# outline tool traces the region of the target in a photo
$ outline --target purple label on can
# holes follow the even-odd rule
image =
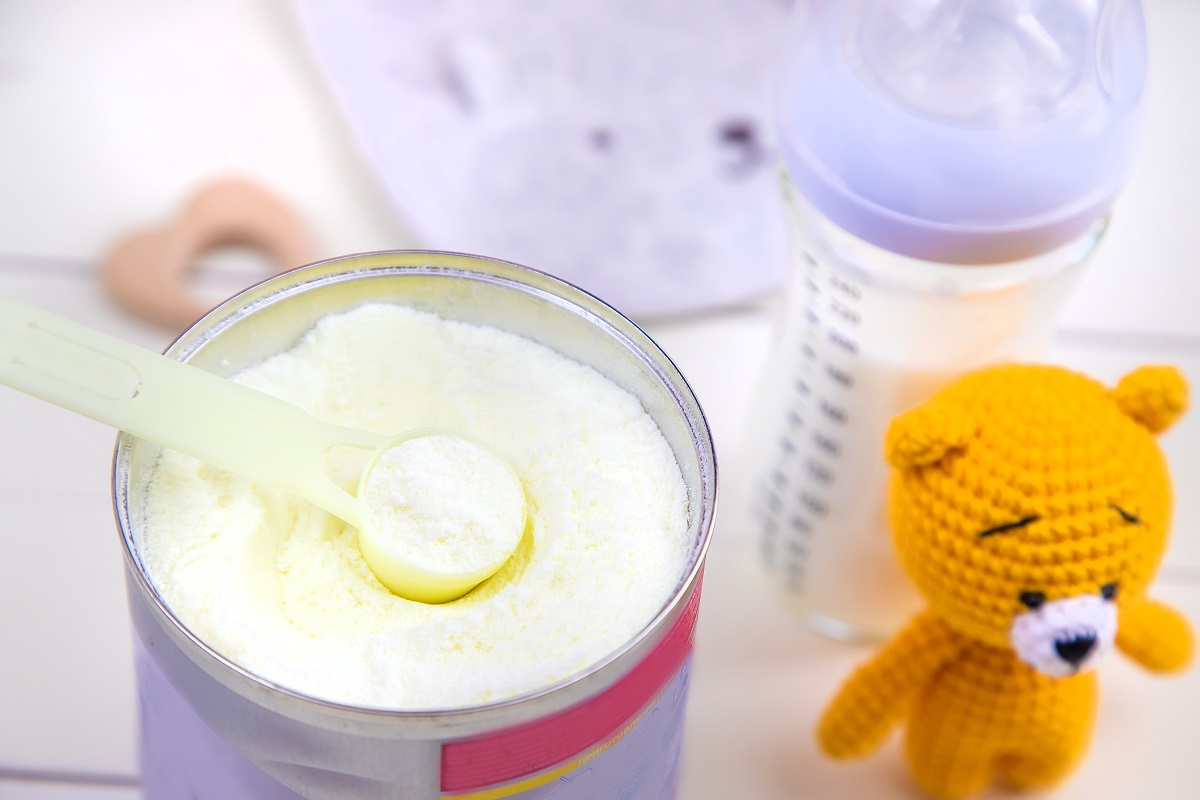
[[[274,780],[249,762],[202,721],[188,703],[172,686],[145,650],[139,646],[136,653],[141,738],[140,749],[143,797],[147,800],[301,800],[301,796]]]

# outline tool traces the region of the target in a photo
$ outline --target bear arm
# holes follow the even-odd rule
[[[890,642],[870,660],[858,668],[843,685],[823,715],[818,728],[817,737],[822,750],[835,760],[862,757],[877,749],[906,714],[910,699],[923,688],[944,665],[962,650],[962,639],[930,610],[916,617]]]
[[[1187,620],[1178,612],[1162,603],[1148,599],[1137,599],[1120,605],[1116,644],[1119,649],[1132,659],[1151,671],[1160,672],[1172,672],[1181,670],[1188,666],[1193,658],[1195,646],[1193,633]]]

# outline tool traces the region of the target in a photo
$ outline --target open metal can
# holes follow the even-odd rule
[[[413,800],[553,797],[557,800],[663,798],[674,796],[690,661],[705,555],[711,534],[716,496],[716,465],[710,433],[696,398],[675,366],[642,330],[599,299],[547,275],[506,262],[450,253],[399,251],[350,256],[319,263],[275,277],[230,299],[195,324],[168,349],[168,355],[226,376],[293,346],[320,318],[368,302],[393,302],[463,322],[493,326],[532,339],[599,371],[638,398],[673,450],[688,491],[691,556],[672,596],[635,637],[587,669],[540,691],[485,705],[441,710],[401,711],[348,706],[308,696],[263,679],[211,649],[176,617],[156,589],[139,554],[141,508],[159,447],[124,434],[118,439],[114,464],[114,505],[125,551],[129,605],[136,633],[143,785],[146,800],[289,800],[293,798],[394,798]]]

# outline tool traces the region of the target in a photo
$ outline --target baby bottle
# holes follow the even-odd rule
[[[920,606],[894,558],[886,521],[888,469],[881,456],[886,425],[896,413],[922,401],[958,374],[989,362],[1037,358],[1048,346],[1058,314],[1084,262],[1101,241],[1113,201],[1128,174],[1139,123],[1146,62],[1144,20],[1137,0],[799,0],[778,110],[783,184],[793,260],[786,310],[761,381],[748,433],[751,505],[761,564],[772,592],[826,633],[841,637],[884,637]]]

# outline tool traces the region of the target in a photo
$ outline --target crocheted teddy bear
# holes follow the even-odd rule
[[[1181,415],[1187,404],[1187,384],[1173,367],[1141,367],[1125,377],[1111,391],[1089,378],[1058,367],[1018,365],[988,368],[967,375],[892,422],[886,437],[886,456],[893,469],[889,511],[894,541],[903,565],[930,606],[847,681],[821,719],[817,736],[824,752],[837,759],[864,757],[879,746],[893,727],[907,718],[906,754],[916,783],[935,798],[964,798],[979,792],[996,779],[1014,789],[1050,786],[1067,776],[1086,752],[1095,715],[1098,683],[1091,667],[1114,646],[1151,671],[1182,670],[1193,656],[1193,638],[1187,622],[1176,612],[1146,595],[1167,543],[1171,512],[1170,478],[1155,438]]]

